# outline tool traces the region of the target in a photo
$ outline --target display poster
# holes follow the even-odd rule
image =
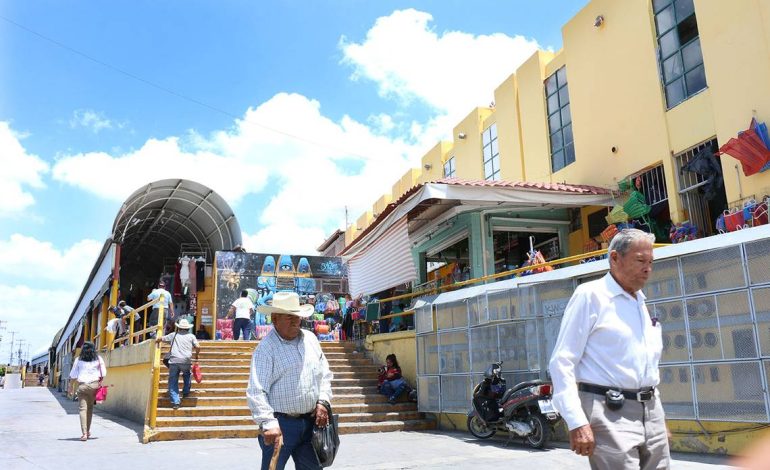
[[[217,251],[215,258],[216,262],[216,318],[224,318],[231,304],[240,296],[241,291],[246,290],[254,305],[263,305],[272,298],[272,294],[279,291],[294,291],[300,294],[316,294],[320,280],[342,279],[347,277],[346,267],[340,257],[303,256]]]

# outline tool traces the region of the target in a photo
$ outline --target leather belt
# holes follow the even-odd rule
[[[652,400],[655,394],[655,387],[646,387],[636,390],[618,389],[616,388],[603,386],[586,383],[578,383],[578,390],[604,396],[608,390],[620,391],[624,397],[630,400],[634,400],[640,402],[646,402]]]
[[[283,417],[295,419],[308,419],[312,417],[312,412],[305,413],[299,414],[294,414],[278,412],[274,412],[274,416],[277,418],[279,417]]]

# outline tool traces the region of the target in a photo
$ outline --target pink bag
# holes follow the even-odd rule
[[[101,403],[105,401],[107,397],[108,390],[107,386],[103,386],[102,383],[103,377],[101,371],[101,358],[98,358],[100,364],[99,366],[100,370],[99,387],[95,395],[95,399],[96,403]]]

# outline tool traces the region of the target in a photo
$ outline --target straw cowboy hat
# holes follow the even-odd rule
[[[314,311],[314,306],[308,304],[300,305],[298,293],[293,292],[278,292],[273,295],[272,305],[264,305],[257,308],[258,312],[266,314],[273,314],[273,313],[294,315],[303,318],[307,318],[311,316]]]
[[[189,323],[187,319],[183,318],[176,322],[176,327],[180,329],[191,329],[192,325]]]

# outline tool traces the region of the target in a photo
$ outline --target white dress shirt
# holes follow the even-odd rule
[[[659,385],[658,366],[662,351],[662,329],[660,324],[653,325],[644,302],[645,297],[641,291],[636,292],[636,298],[627,293],[609,273],[601,279],[581,285],[576,289],[565,310],[556,344],[550,361],[549,368],[554,387],[553,401],[555,406],[565,420],[570,430],[588,424],[578,393],[577,383],[589,383],[603,386],[633,389]]]
[[[80,383],[88,383],[98,381],[102,377],[106,376],[106,367],[101,357],[97,356],[97,361],[86,362],[82,361],[78,358],[74,361],[69,377],[76,380]]]
[[[274,328],[259,344],[253,354],[248,388],[246,393],[248,402],[254,421],[265,429],[278,427],[278,422],[273,413],[302,414],[313,411],[318,400],[332,401],[331,381],[333,376],[326,358],[317,339],[313,333],[301,329],[299,336],[293,340],[287,341],[280,337]]]

